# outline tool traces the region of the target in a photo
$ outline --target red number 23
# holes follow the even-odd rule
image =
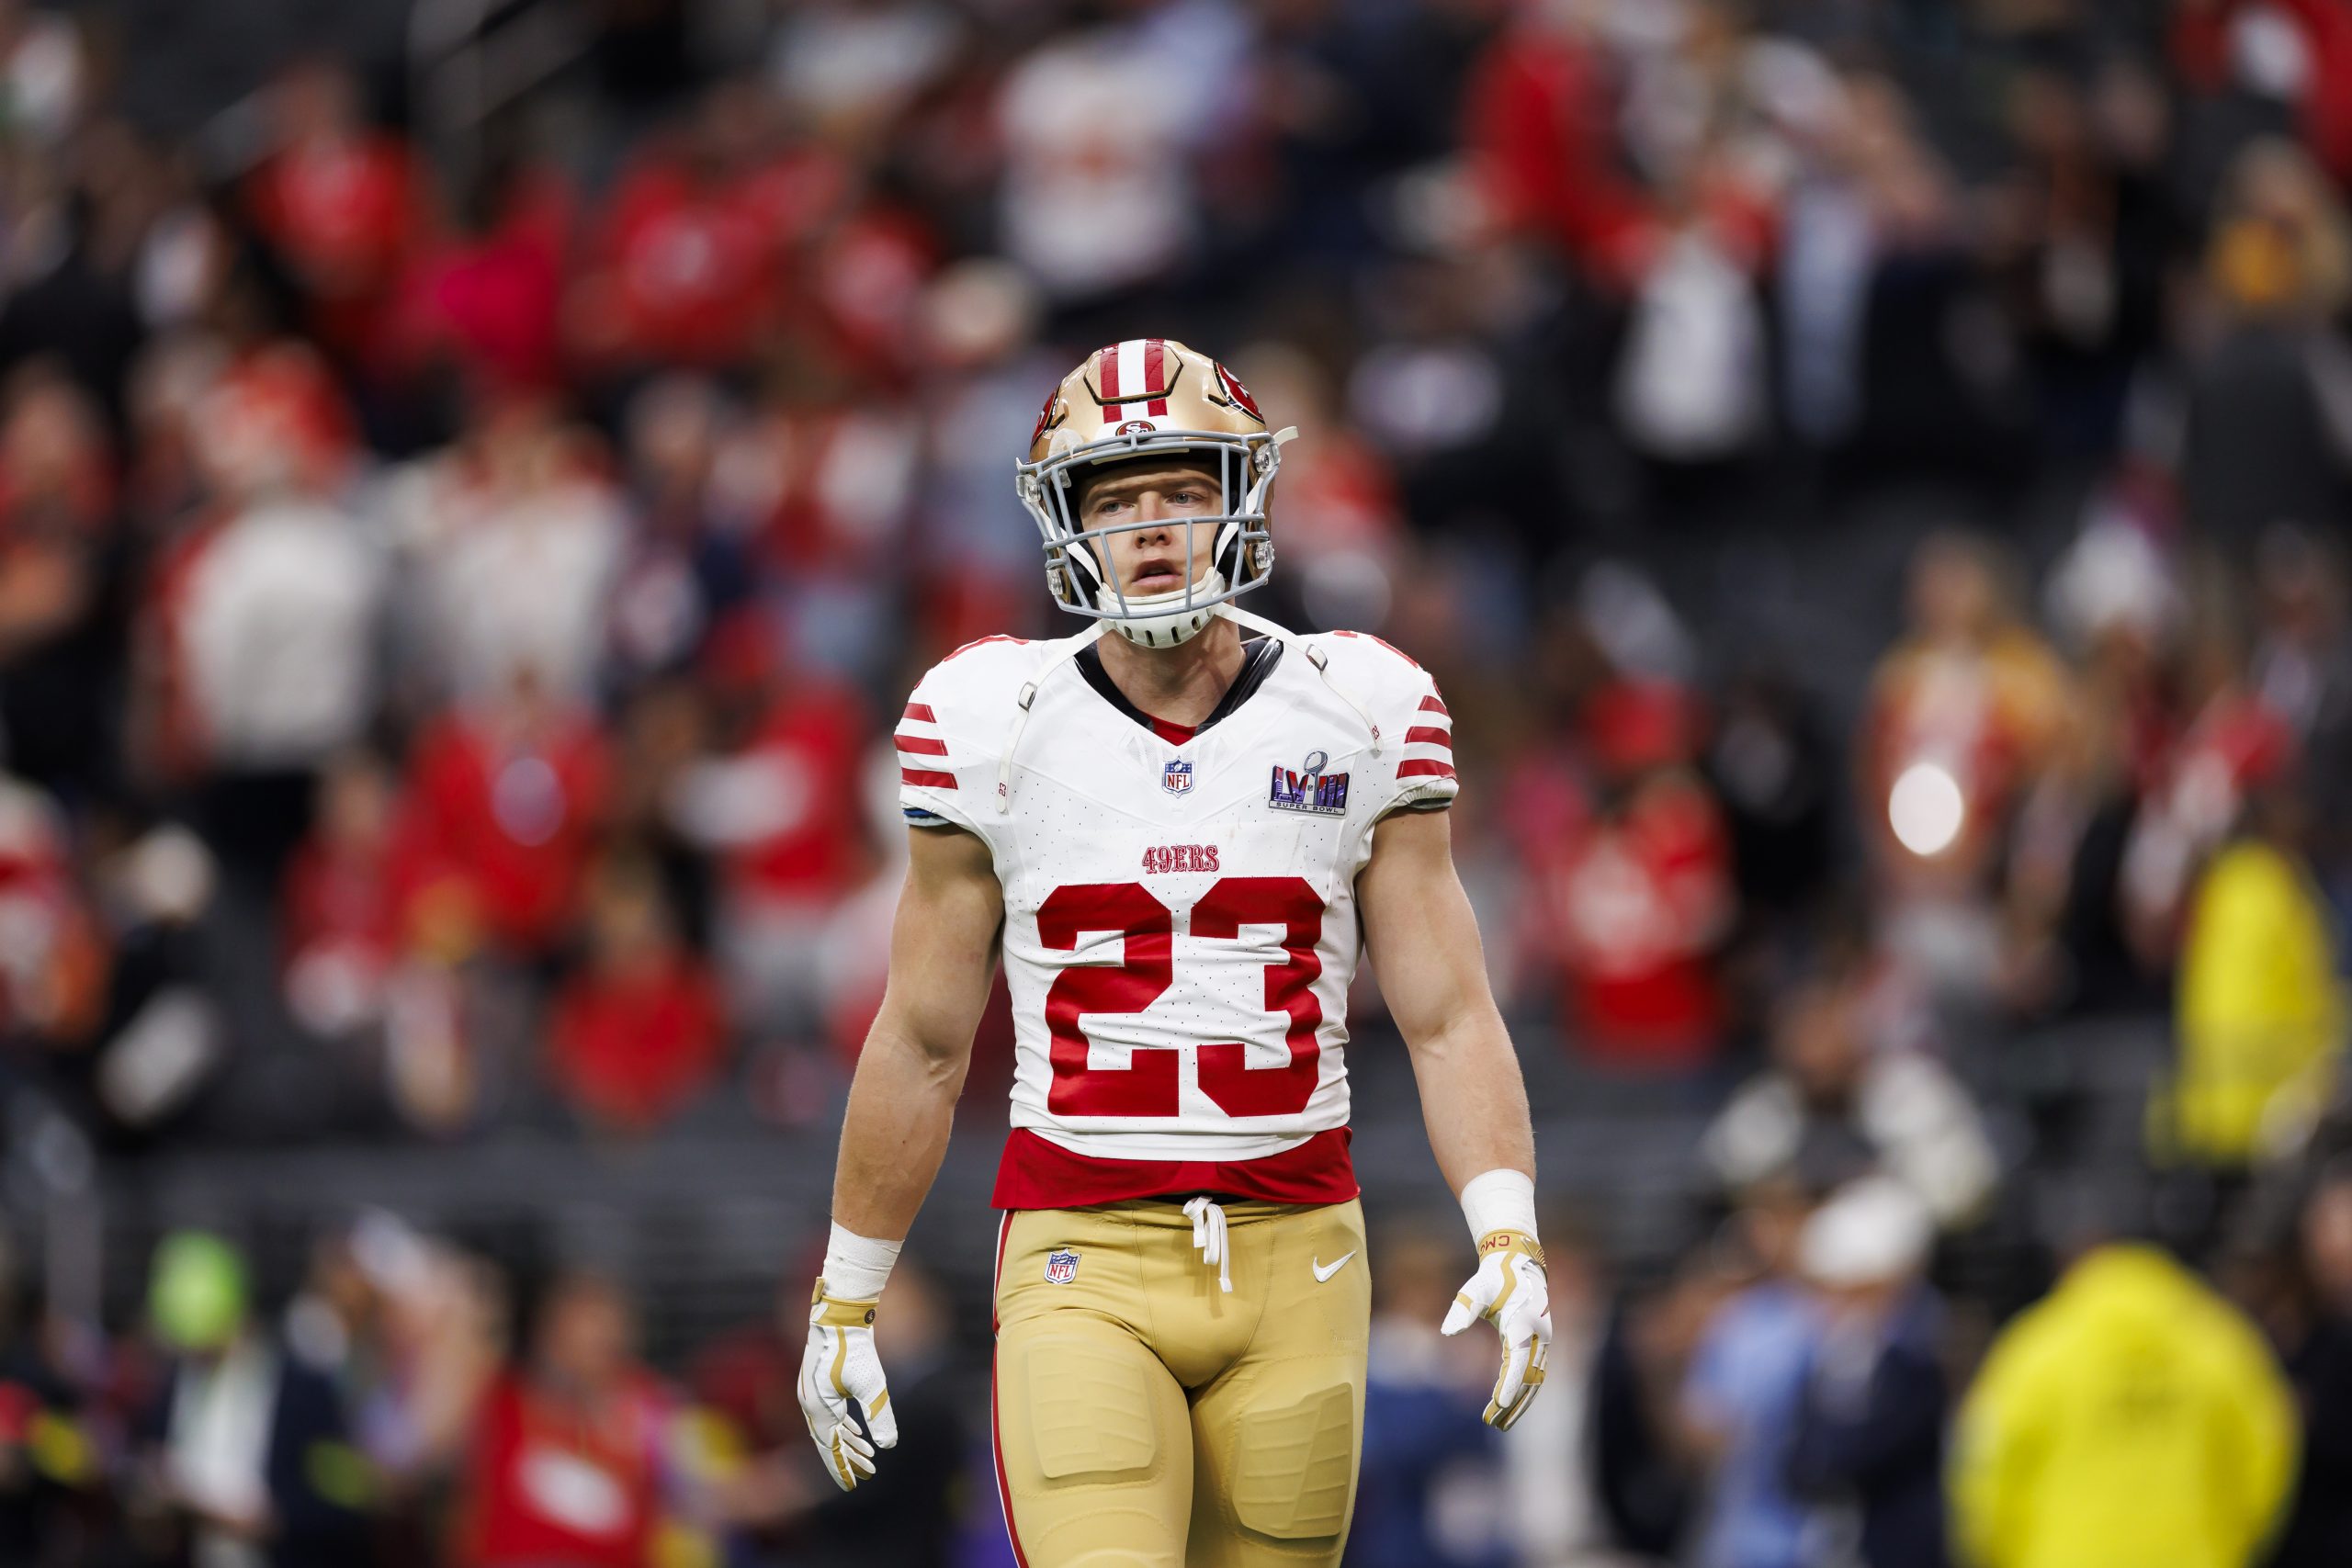
[[[1136,1048],[1125,1069],[1088,1068],[1089,1043],[1080,1022],[1085,1013],[1141,1013],[1172,984],[1172,912],[1143,885],[1127,883],[1073,885],[1056,889],[1038,908],[1040,941],[1048,948],[1070,952],[1087,933],[1116,932],[1125,938],[1124,962],[1117,965],[1074,965],[1062,971],[1049,990],[1046,1006],[1052,1074],[1047,1107],[1056,1114],[1141,1117],[1175,1115],[1179,1110],[1178,1050]],[[1321,1007],[1311,987],[1321,972],[1317,947],[1325,905],[1301,877],[1234,877],[1219,879],[1192,908],[1191,934],[1209,940],[1238,939],[1244,925],[1281,925],[1285,961],[1265,969],[1267,1010],[1287,1014],[1287,1063],[1256,1069],[1246,1066],[1246,1046],[1238,1042],[1203,1043],[1196,1050],[1200,1089],[1232,1117],[1295,1114],[1304,1109],[1317,1086]]]

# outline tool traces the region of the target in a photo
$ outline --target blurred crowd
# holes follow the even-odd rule
[[[775,1125],[822,1128],[876,1000],[899,848],[887,732],[916,672],[972,637],[1062,635],[1010,476],[1045,390],[1099,342],[1163,333],[1215,351],[1300,438],[1284,451],[1268,614],[1384,634],[1436,671],[1458,720],[1457,848],[1544,1118],[1629,1095],[1702,1120],[1680,1228],[1629,1250],[1555,1191],[1564,1368],[1505,1453],[1477,1423],[1478,1373],[1432,1337],[1453,1238],[1403,1225],[1385,1247],[1356,1562],[1441,1565],[1682,1562],[1706,1568],[2080,1564],[2352,1562],[2352,1106],[2341,1078],[2352,711],[2352,6],[2332,0],[812,0],[576,7],[584,34],[531,90],[455,115],[427,67],[293,48],[193,133],[129,95],[119,18],[4,3],[0,3],[0,1056],[13,1169],[32,1104],[112,1157],[345,1139],[427,1147],[517,1127],[632,1147],[730,1098]],[[920,1277],[894,1284],[888,1357],[933,1450],[886,1507],[829,1502],[795,1444],[789,1347],[774,1323],[657,1374],[635,1348],[631,1281],[553,1269],[541,1280],[378,1214],[324,1239],[288,1305],[218,1235],[170,1237],[132,1322],[57,1313],[23,1258],[0,1370],[0,1555],[26,1562],[809,1563],[899,1529],[888,1562],[991,1562],[970,1363]],[[2111,1019],[2149,1024],[2168,1044],[2120,1154],[2069,1123],[2048,1041]]]

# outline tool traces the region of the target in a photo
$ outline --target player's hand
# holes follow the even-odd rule
[[[1480,1268],[1455,1298],[1442,1325],[1442,1334],[1451,1337],[1482,1318],[1495,1325],[1500,1337],[1501,1368],[1483,1419],[1498,1429],[1508,1430],[1525,1411],[1543,1383],[1552,1332],[1548,1308],[1548,1284],[1541,1247],[1533,1237],[1515,1230],[1498,1230],[1480,1237]]]
[[[875,1472],[875,1450],[895,1447],[898,1438],[895,1415],[873,1337],[876,1302],[832,1300],[822,1279],[818,1281],[809,1314],[809,1332],[797,1380],[798,1399],[811,1434],[836,1484],[846,1492]]]

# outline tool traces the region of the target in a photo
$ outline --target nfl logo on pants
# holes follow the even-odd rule
[[[1188,761],[1171,761],[1166,763],[1163,773],[1163,788],[1171,795],[1188,793],[1193,783],[1193,764]]]
[[[1078,1268],[1079,1254],[1067,1250],[1056,1250],[1048,1254],[1045,1270],[1045,1278],[1047,1282],[1060,1285],[1073,1282]]]

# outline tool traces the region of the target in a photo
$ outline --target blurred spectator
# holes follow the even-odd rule
[[[1775,1066],[1743,1087],[1707,1129],[1702,1152],[1720,1182],[1732,1190],[1802,1170],[1836,1180],[1882,1167],[1924,1202],[1939,1226],[1957,1229],[1980,1215],[1999,1172],[1978,1110],[1962,1086],[1940,1065],[1918,1051],[1875,1044],[1867,1036],[1866,967],[1850,964],[1797,986],[1780,1004],[1772,1032]]]
[[[124,632],[115,488],[103,431],[91,399],[44,366],[20,370],[10,382],[0,419],[0,732],[12,770],[80,804],[117,783],[110,720],[123,666]]]
[[[837,171],[820,160],[765,162],[775,112],[761,95],[740,85],[711,94],[696,116],[650,141],[609,194],[595,221],[590,265],[572,288],[565,314],[575,352],[592,366],[624,375],[661,364],[711,368],[742,366],[778,323],[786,269],[779,265],[784,243],[830,212],[841,190]]]
[[[1785,1178],[1748,1189],[1736,1215],[1739,1241],[1754,1268],[1752,1279],[1716,1307],[1697,1340],[1678,1401],[1676,1420],[1680,1447],[1696,1460],[1707,1481],[1690,1561],[1703,1568],[1809,1568],[1806,1507],[1790,1483],[1790,1457],[1821,1331],[1812,1304],[1795,1274],[1797,1244],[1813,1206],[1802,1187]]]
[[[2212,1165],[2238,1168],[2267,1151],[2289,1147],[2308,1131],[2336,1089],[2337,1063],[2345,1044],[2345,1001],[2336,970],[2334,923],[2301,853],[2303,808],[2290,788],[2275,784],[2256,793],[2246,830],[2214,857],[2194,893],[2181,959],[2177,1016],[2181,1055],[2170,1109],[2169,1139],[2182,1154]]]
[[[98,1546],[89,1520],[89,1504],[106,1480],[103,1455],[88,1419],[89,1392],[66,1350],[66,1335],[28,1277],[28,1262],[11,1247],[0,1244],[0,1559],[29,1568],[65,1568],[94,1554]]]
[[[2346,502],[2352,436],[2343,407],[2348,367],[2342,340],[2312,328],[2338,317],[2352,295],[2352,230],[2340,197],[2301,146],[2267,139],[2249,144],[2233,162],[2209,242],[2206,279],[2219,319],[2191,368],[2181,479],[2190,520],[2207,536],[2242,558],[2259,531],[2274,524],[2340,515]]]
[[[0,772],[0,1038],[64,1048],[86,1044],[105,1018],[113,957],[104,931],[75,874],[65,822],[52,799],[24,782]]]
[[[1708,779],[1721,804],[1730,839],[1740,913],[1757,935],[1770,941],[1770,930],[1805,914],[1828,882],[1838,761],[1808,700],[1784,677],[1767,669],[1734,679],[1711,730],[1704,763]]]
[[[2294,1474],[2298,1435],[2290,1392],[2251,1325],[2181,1264],[2151,1246],[2118,1243],[2095,1247],[2072,1264],[2048,1298],[2011,1323],[1995,1342],[1960,1414],[1951,1496],[1960,1557],[1973,1568],[2104,1568],[2158,1562],[2188,1568],[2244,1568],[2278,1523]]]
[[[1655,1292],[1622,1292],[1601,1331],[1593,1359],[1590,1386],[1589,1468],[1593,1495],[1610,1542],[1646,1561],[1673,1561],[1696,1512],[1702,1477],[1684,1447],[1677,1410],[1690,1356],[1719,1304],[1737,1285],[1722,1271],[1710,1244],[1689,1252]]]
[[[548,1038],[549,1065],[558,1091],[593,1125],[608,1130],[640,1133],[662,1122],[707,1084],[719,1064],[725,1040],[717,986],[698,959],[681,944],[653,866],[640,855],[619,850],[609,854],[587,882],[586,951],[583,965],[557,991]]]
[[[1911,1190],[1885,1177],[1867,1177],[1838,1190],[1809,1219],[1798,1243],[1798,1262],[1822,1309],[1824,1325],[1788,1454],[1792,1486],[1816,1506],[1809,1548],[1812,1561],[1853,1562],[1863,1568],[1939,1568],[1945,1561],[1946,1526],[1943,1505],[1943,1436],[1949,1403],[1939,1349],[1939,1305],[1922,1280],[1934,1240],[1933,1218]]]
[[[481,701],[528,679],[568,705],[591,700],[604,673],[613,589],[626,547],[626,523],[599,439],[544,399],[511,395],[486,405],[456,446],[418,462],[400,481],[395,507],[413,570],[407,609],[410,659],[463,701]]]
[[[342,754],[322,770],[311,836],[294,852],[280,900],[279,944],[284,966],[282,983],[288,1010],[303,1026],[321,1035],[339,1034],[380,1019],[389,975],[404,944],[404,870],[395,840],[399,809],[394,783],[380,757],[357,751]]]
[[[1096,302],[1115,292],[1169,281],[1198,239],[1191,161],[1238,125],[1240,78],[1235,69],[1248,39],[1239,8],[1219,4],[1193,4],[1132,12],[1051,39],[1022,59],[1005,77],[998,107],[1005,156],[1000,220],[1004,251],[1039,279],[1058,302]]]
[[[1385,1237],[1371,1258],[1376,1274],[1356,1506],[1343,1561],[1351,1568],[1403,1568],[1428,1563],[1478,1568],[1509,1562],[1510,1541],[1499,1522],[1502,1485],[1498,1443],[1480,1419],[1492,1382],[1491,1359],[1473,1359],[1436,1332],[1454,1291],[1455,1248],[1436,1233],[1409,1231]]]
[[[1585,705],[1580,729],[1597,788],[1586,814],[1571,824],[1543,873],[1567,992],[1566,1014],[1578,1047],[1601,1062],[1660,1068],[1686,1067],[1713,1055],[1724,1026],[1724,1003],[1712,964],[1736,915],[1730,845],[1707,782],[1691,768],[1698,741],[1690,694],[1667,682],[1620,680],[1601,687]]]
[[[2319,1568],[2352,1556],[2352,1168],[2335,1164],[2323,1169],[2294,1217],[2294,1234],[2288,1243],[2287,1269],[2292,1279],[2282,1323],[2274,1310],[2274,1330],[2297,1401],[2302,1429],[2301,1461],[2288,1517],[2267,1562],[2274,1568]]]
[[[421,177],[407,149],[396,137],[367,124],[357,80],[335,61],[313,57],[287,67],[272,86],[267,104],[273,146],[263,162],[247,176],[242,194],[245,213],[308,304],[311,328],[322,342],[346,356],[360,357],[379,350],[384,307],[422,225]]]
[[[371,1483],[366,1465],[349,1442],[333,1383],[251,1321],[245,1261],[219,1237],[198,1231],[165,1236],[153,1259],[150,1303],[151,1327],[175,1359],[168,1389],[147,1438],[160,1500],[200,1568],[342,1568],[366,1551],[363,1516]]]
[[[406,795],[412,832],[428,877],[460,897],[492,941],[512,954],[529,958],[550,950],[571,919],[580,883],[610,790],[608,749],[594,715],[542,682],[534,667],[526,666],[495,697],[458,706],[424,728],[413,745]]]
[[[1996,961],[1996,934],[1988,876],[2017,803],[2046,765],[2065,719],[2069,694],[2064,672],[2044,643],[2017,616],[1989,545],[1963,536],[1940,534],[1924,544],[1912,558],[1909,589],[1910,631],[1878,664],[1860,746],[1863,807],[1891,944],[1943,985],[1962,992],[1983,987]]]
[[[458,209],[454,231],[431,246],[418,245],[400,285],[393,331],[383,351],[386,370],[401,379],[424,382],[428,390],[481,400],[548,394],[560,387],[564,371],[560,311],[562,276],[574,218],[572,195],[555,172],[515,157],[496,160],[480,175]]]
[[[554,1562],[574,1568],[641,1568],[652,1551],[661,1516],[673,1411],[667,1394],[636,1359],[634,1314],[616,1285],[597,1276],[569,1273],[551,1282],[532,1326],[527,1361],[504,1372],[489,1393],[476,1426],[463,1479],[452,1561],[468,1568],[538,1568]]]
[[[861,793],[865,719],[853,694],[818,671],[789,671],[769,617],[749,611],[720,627],[706,648],[717,745],[676,776],[666,806],[672,821],[686,840],[716,858],[721,877],[717,945],[738,1014],[763,1028],[805,1032],[815,1025],[822,994],[821,935],[866,866]]]

